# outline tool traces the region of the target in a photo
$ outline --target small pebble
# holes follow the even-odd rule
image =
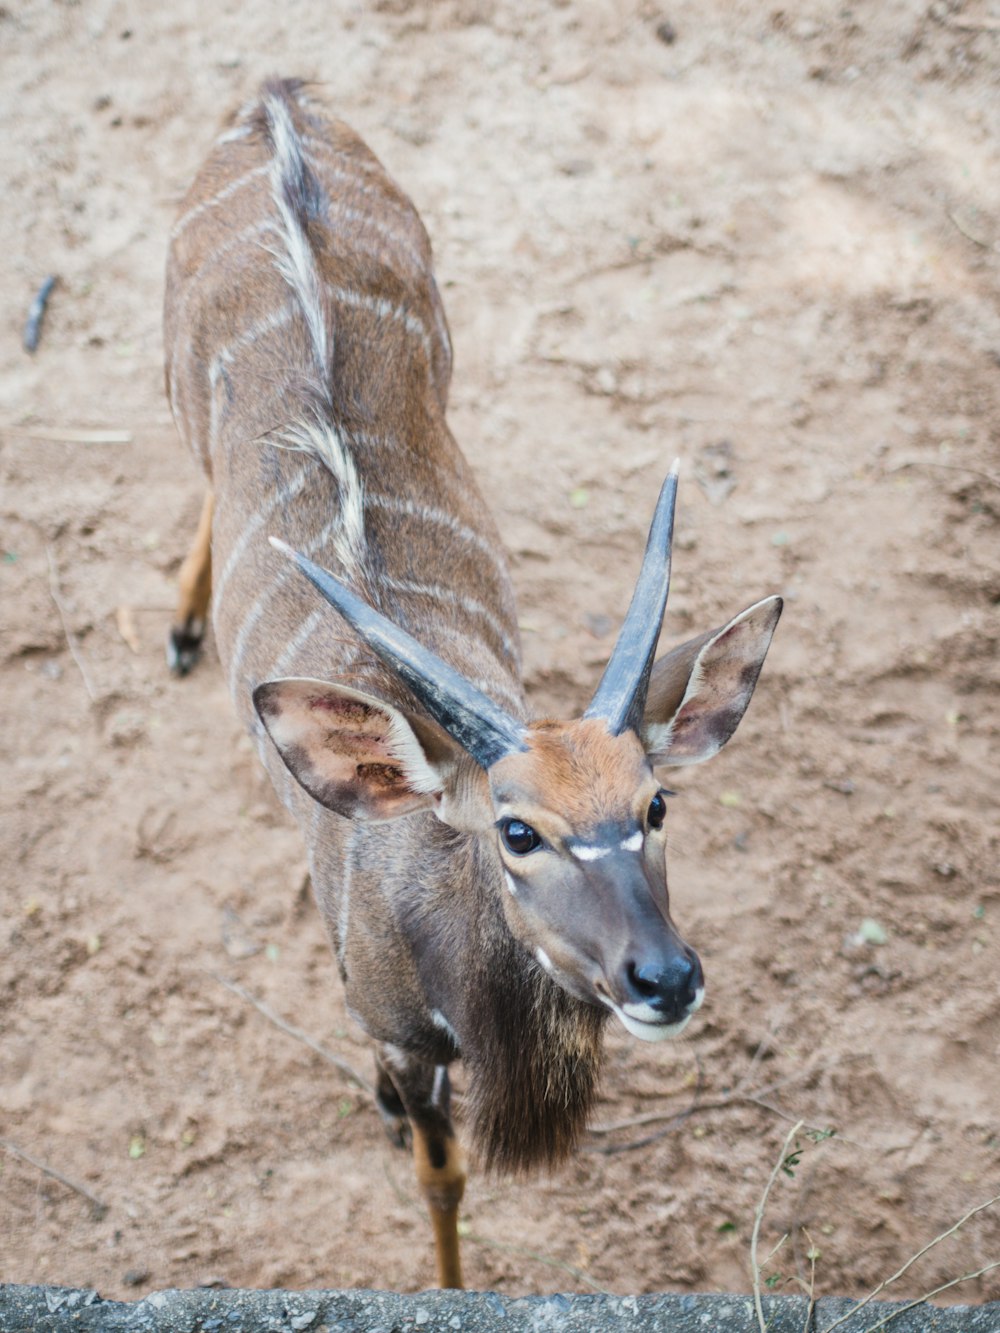
[[[865,943],[875,945],[884,945],[887,941],[887,933],[880,923],[870,918],[866,918],[861,923],[858,933],[861,940]]]

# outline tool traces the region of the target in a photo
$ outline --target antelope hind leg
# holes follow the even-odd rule
[[[412,1136],[409,1118],[406,1109],[389,1071],[383,1062],[376,1047],[375,1057],[376,1067],[376,1079],[375,1102],[388,1138],[395,1148],[405,1149],[409,1148]]]
[[[179,574],[180,594],[174,621],[169,633],[167,647],[168,666],[174,674],[182,676],[188,673],[198,659],[205,630],[211,593],[211,542],[213,511],[213,495],[209,490],[203,505],[195,538]]]
[[[459,1288],[463,1286],[460,1260],[458,1226],[459,1207],[464,1193],[466,1174],[463,1154],[454,1133],[450,1115],[450,1086],[446,1067],[433,1065],[394,1049],[389,1053],[384,1048],[380,1063],[380,1079],[387,1066],[392,1072],[387,1076],[407,1114],[412,1134],[415,1171],[429,1212],[434,1234],[438,1282],[440,1288]]]

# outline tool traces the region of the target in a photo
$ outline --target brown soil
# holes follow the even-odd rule
[[[996,798],[1000,760],[1000,508],[998,14],[995,3],[765,4],[507,4],[473,0],[143,5],[28,0],[0,11],[3,213],[0,221],[3,712],[0,1134],[104,1201],[106,1214],[10,1150],[0,1155],[0,1279],[92,1284],[109,1296],[200,1283],[421,1287],[432,1275],[430,1244],[405,1157],[390,1148],[366,1095],[220,982],[230,978],[367,1073],[367,1044],[346,1017],[322,928],[302,888],[304,853],[237,726],[213,655],[185,682],[167,677],[162,652],[176,572],[200,509],[201,483],[175,436],[162,392],[161,277],[171,216],[224,111],[270,72],[314,74],[413,196],[431,232],[457,351],[451,420],[492,502],[514,560],[531,696],[538,710],[569,716],[589,699],[633,579],[655,487],[675,453],[684,465],[669,637],[688,637],[771,590],[786,594],[786,611],[748,718],[723,756],[674,779],[672,885],[677,918],[707,964],[710,1001],[681,1045],[648,1047],[613,1033],[599,1122],[703,1106],[685,1119],[595,1135],[565,1171],[527,1184],[472,1177],[466,1203],[469,1284],[504,1291],[746,1289],[753,1213],[792,1119],[838,1131],[774,1184],[761,1250],[792,1234],[769,1271],[807,1277],[814,1245],[818,1291],[860,1293],[1000,1185],[1000,850]],[[897,1284],[906,1295],[1000,1258],[1000,1217],[990,1210]],[[47,272],[59,273],[36,356],[19,347],[30,297]],[[1000,1296],[998,1272],[959,1289],[969,1301]]]

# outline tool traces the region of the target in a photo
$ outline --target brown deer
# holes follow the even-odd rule
[[[559,1161],[576,1145],[594,1098],[605,1021],[614,1014],[634,1036],[653,1041],[679,1034],[703,1000],[702,965],[670,920],[665,862],[666,800],[653,768],[706,760],[731,737],[749,702],[782,605],[772,596],[653,662],[668,590],[676,472],[663,484],[632,603],[594,699],[579,721],[530,720],[524,696],[514,598],[498,532],[444,418],[452,352],[425,231],[414,207],[352,130],[326,116],[301,82],[271,81],[229,122],[187,195],[173,230],[166,289],[167,388],[178,427],[207,472],[211,488],[194,549],[182,572],[182,597],[168,652],[175,671],[186,672],[198,653],[214,581],[214,633],[233,696],[279,794],[305,835],[313,886],[335,950],[351,1012],[376,1044],[378,1106],[399,1137],[410,1127],[417,1173],[434,1227],[440,1285],[461,1286],[457,1218],[466,1175],[450,1118],[448,1066],[461,1057],[468,1071],[467,1120],[484,1166],[515,1171]]]

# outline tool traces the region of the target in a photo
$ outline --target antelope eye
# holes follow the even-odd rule
[[[514,855],[523,856],[537,849],[541,844],[541,838],[532,827],[517,819],[508,818],[501,821],[500,826],[500,834],[506,848]]]
[[[661,792],[657,792],[650,802],[647,816],[649,827],[653,829],[658,829],[662,827],[666,813],[666,803]]]

